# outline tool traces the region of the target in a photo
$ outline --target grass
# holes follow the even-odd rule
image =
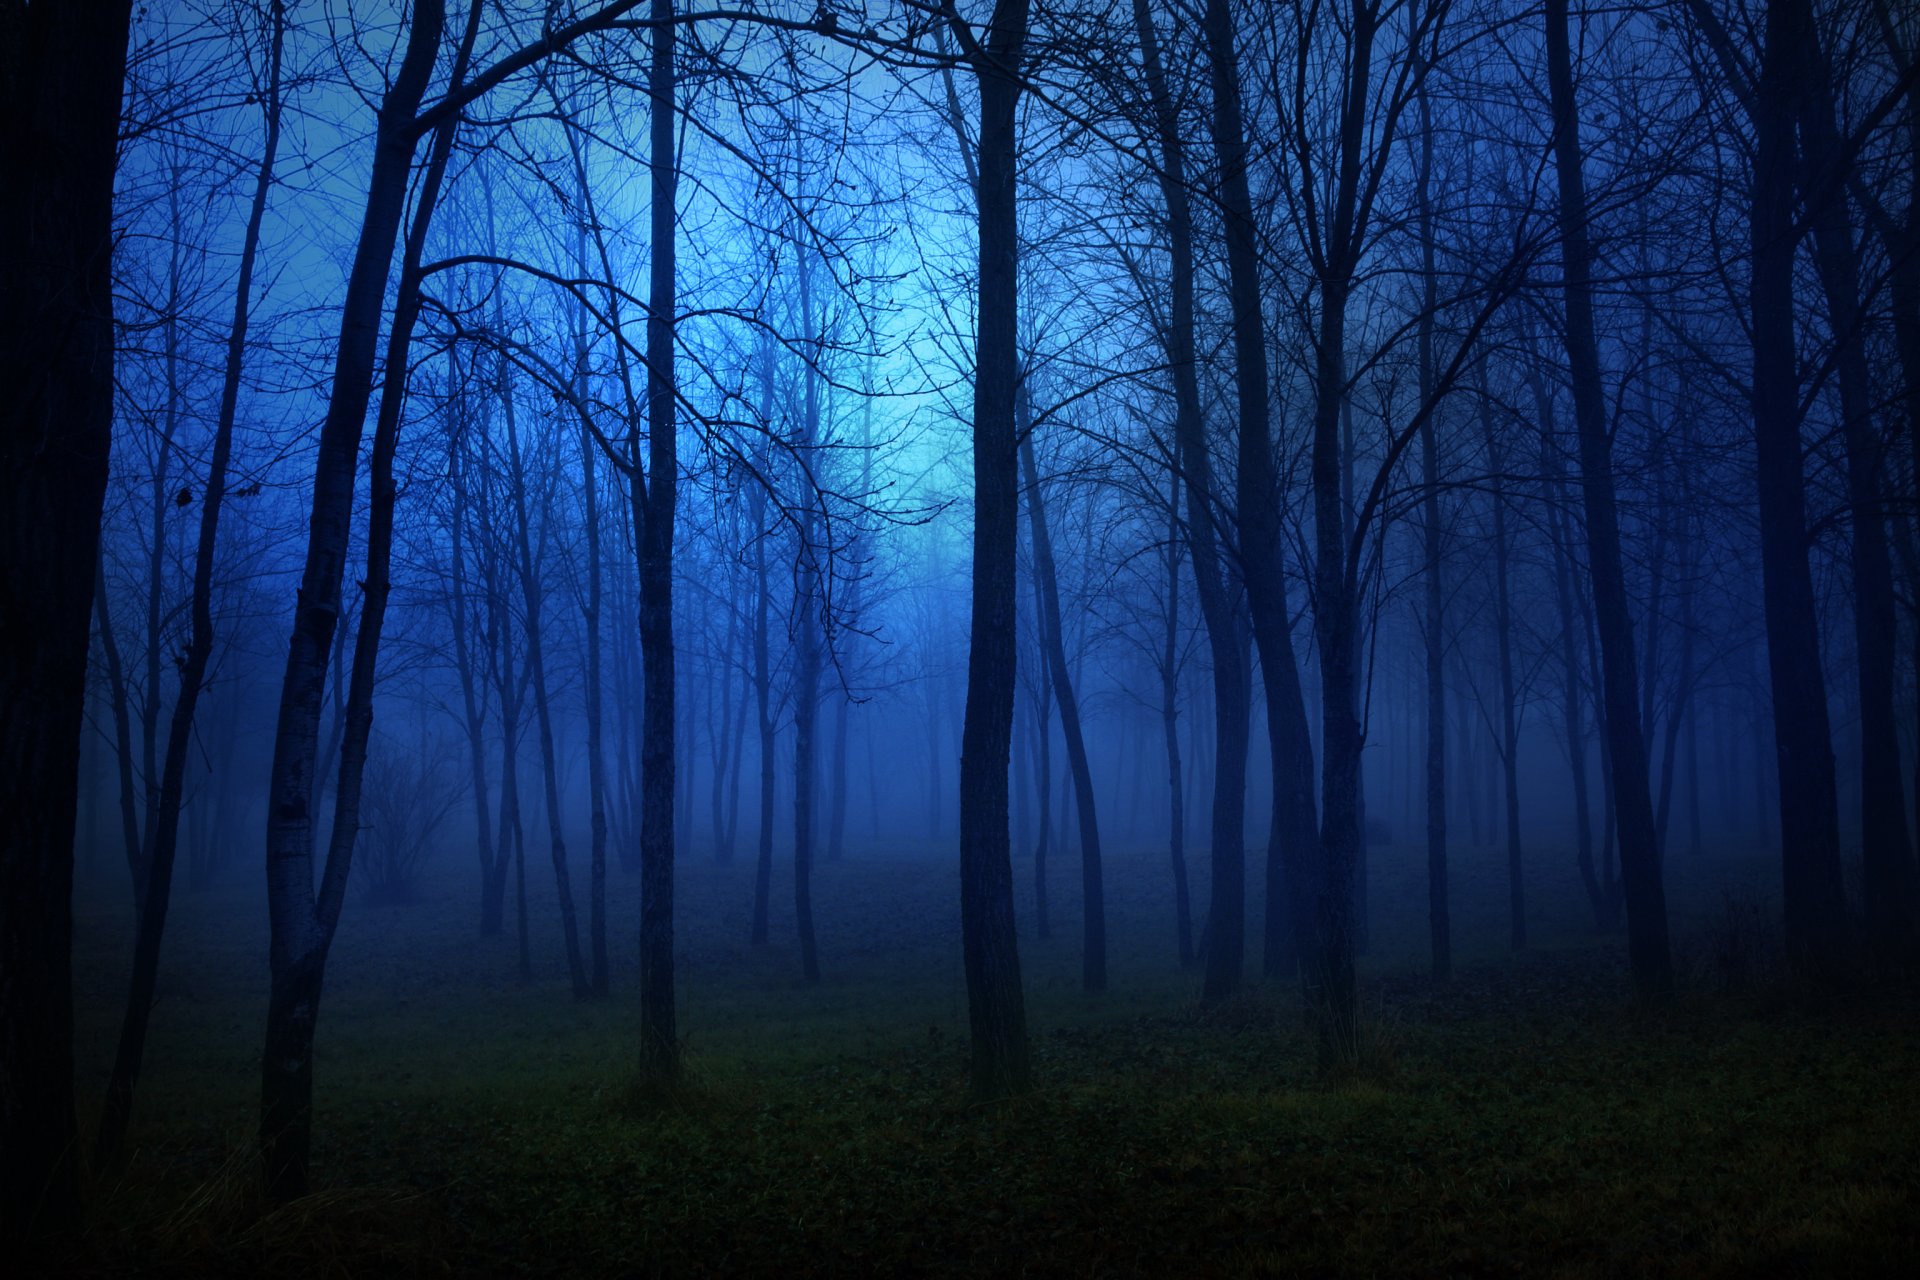
[[[1061,860],[1053,940],[1023,938],[1037,1089],[992,1107],[968,1102],[955,884],[947,864],[870,859],[826,865],[817,884],[827,982],[801,987],[792,946],[746,947],[751,868],[686,864],[681,875],[682,1005],[692,1086],[669,1106],[632,1096],[634,886],[614,880],[615,999],[583,1005],[567,999],[548,884],[532,903],[539,982],[516,982],[511,939],[477,939],[462,866],[441,867],[448,890],[413,909],[348,907],[321,1020],[313,1196],[269,1212],[256,1200],[248,1139],[264,993],[264,910],[238,888],[181,900],[126,1169],[98,1188],[85,1236],[61,1243],[56,1266],[98,1273],[1036,1274],[1699,1275],[1908,1273],[1920,1246],[1920,1025],[1910,991],[1816,1000],[1771,977],[1753,945],[1724,936],[1749,916],[1715,895],[1768,869],[1737,862],[1675,870],[1690,989],[1670,1009],[1632,1007],[1619,942],[1586,935],[1570,885],[1542,868],[1536,933],[1553,943],[1511,960],[1499,948],[1496,854],[1462,853],[1461,977],[1442,990],[1422,979],[1418,854],[1377,853],[1365,1063],[1344,1078],[1322,1079],[1291,988],[1262,985],[1223,1007],[1199,1008],[1196,976],[1175,969],[1158,857],[1112,859],[1113,992],[1079,993],[1073,863]],[[82,1095],[99,1096],[127,951],[124,906],[103,890],[80,913]]]

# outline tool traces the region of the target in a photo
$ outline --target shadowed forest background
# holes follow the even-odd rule
[[[1895,0],[1671,0],[1584,9],[1562,0],[874,0],[870,3],[209,0],[143,6],[0,0],[5,529],[0,572],[0,1221],[56,1268],[88,1272],[1205,1273],[1907,1273],[1920,1246],[1915,834],[1920,834],[1920,18]]]

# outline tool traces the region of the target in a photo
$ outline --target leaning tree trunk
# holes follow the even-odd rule
[[[1550,95],[1554,114],[1554,157],[1561,203],[1560,218],[1568,351],[1580,454],[1594,604],[1601,648],[1607,754],[1611,764],[1621,869],[1627,907],[1630,961],[1636,990],[1643,999],[1665,999],[1673,986],[1665,897],[1649,788],[1649,770],[1635,692],[1636,672],[1631,618],[1621,552],[1610,438],[1592,312],[1591,260],[1584,179],[1569,47],[1567,0],[1547,0],[1545,15]]]
[[[93,608],[113,409],[112,218],[117,136],[131,7],[127,0],[9,7],[7,39],[0,41],[0,171],[8,176],[0,212],[0,382],[8,389],[0,413],[0,744],[0,811],[8,815],[0,839],[0,1152],[0,1220],[19,1230],[70,1224],[77,1214],[71,960],[71,892],[89,614]]]
[[[1259,263],[1234,36],[1227,0],[1207,0],[1204,21],[1212,74],[1214,140],[1220,163],[1220,184],[1234,334],[1236,396],[1238,401],[1237,498],[1241,569],[1262,671],[1272,762],[1273,813],[1269,838],[1263,936],[1263,971],[1270,977],[1294,973],[1309,881],[1300,867],[1316,846],[1312,744],[1291,631],[1291,619],[1280,555],[1280,497],[1272,460],[1267,345],[1259,285]]]
[[[423,0],[414,7],[403,60],[380,108],[366,208],[343,304],[331,394],[320,434],[307,545],[279,704],[268,793],[267,874],[269,896],[271,990],[263,1057],[260,1138],[267,1191],[277,1200],[305,1193],[311,1129],[312,1044],[325,963],[347,863],[327,861],[328,893],[316,900],[314,881],[316,750],[327,663],[334,646],[352,518],[357,457],[375,373],[375,353],[393,248],[402,219],[416,138],[413,119],[434,64],[445,16],[442,0]],[[367,582],[360,635],[378,634],[370,628],[377,582]],[[352,832],[334,832],[334,841],[350,840]],[[350,790],[343,766],[340,793]]]
[[[129,994],[96,1140],[95,1166],[104,1168],[118,1157],[129,1120],[157,983],[160,950],[170,900],[186,769],[196,710],[213,648],[212,582],[221,504],[224,500],[252,297],[252,279],[279,140],[284,13],[279,3],[272,4],[264,147],[243,239],[235,289],[235,307],[227,343],[221,393],[198,533],[192,584],[190,638],[181,665],[179,690],[172,710],[156,808],[147,825],[146,880],[140,906]],[[157,676],[147,691],[150,705],[157,705]],[[157,648],[157,624],[152,635]]]
[[[1028,390],[1024,385],[1017,396],[1016,413],[1020,458],[1026,484],[1035,583],[1041,606],[1040,643],[1059,707],[1076,803],[1082,859],[1083,917],[1083,990],[1100,992],[1106,988],[1106,932],[1102,862],[1094,792],[1078,704],[1067,662],[1053,548],[1032,442]]]
[[[1217,494],[1199,398],[1194,320],[1193,230],[1183,145],[1159,53],[1158,38],[1144,0],[1135,0],[1134,11],[1161,152],[1160,187],[1167,205],[1172,255],[1171,306],[1166,342],[1175,396],[1175,465],[1186,481],[1189,548],[1212,665],[1215,737],[1209,854],[1210,876],[1209,907],[1200,945],[1204,958],[1203,1000],[1221,1000],[1241,990],[1244,962],[1245,780],[1249,730],[1247,674],[1240,656],[1232,605],[1223,578],[1217,528]]]
[[[963,964],[968,989],[972,1088],[977,1097],[994,1098],[1025,1091],[1030,1081],[1027,1033],[1014,918],[1008,823],[1008,775],[1015,682],[1016,560],[1018,500],[1015,417],[1017,383],[1018,229],[1017,208],[1019,69],[1027,32],[1029,0],[996,0],[985,42],[970,53],[981,96],[978,138],[978,296],[973,409],[973,551],[969,658],[959,784]]]
[[[551,854],[569,973],[574,998],[587,998],[592,992],[580,946],[559,802],[555,747],[545,665],[542,618],[543,592],[539,569],[533,553],[522,457],[518,438],[514,391],[503,359],[498,386],[506,426],[511,491],[527,644],[526,663],[533,690]]]

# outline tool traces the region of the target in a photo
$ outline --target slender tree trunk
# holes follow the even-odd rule
[[[1611,928],[1607,899],[1594,862],[1587,762],[1583,684],[1572,577],[1570,569],[1572,538],[1566,527],[1565,496],[1559,454],[1552,440],[1553,428],[1552,403],[1538,374],[1529,378],[1534,393],[1541,434],[1541,473],[1546,482],[1547,524],[1553,544],[1555,598],[1560,635],[1560,654],[1563,677],[1561,710],[1572,783],[1576,837],[1576,862],[1597,930]]]
[[[1234,335],[1236,397],[1238,402],[1237,497],[1241,571],[1261,666],[1271,753],[1273,806],[1267,855],[1263,935],[1263,972],[1270,977],[1294,973],[1306,907],[1300,866],[1317,846],[1312,746],[1292,638],[1290,611],[1280,557],[1280,497],[1272,460],[1266,332],[1260,296],[1257,234],[1248,182],[1248,161],[1233,27],[1227,0],[1207,0],[1204,17],[1214,102],[1213,133],[1218,156]]]
[[[1518,748],[1519,725],[1516,698],[1510,592],[1511,550],[1507,522],[1504,450],[1500,445],[1493,421],[1492,408],[1483,384],[1479,398],[1482,423],[1488,454],[1493,524],[1495,623],[1501,699],[1500,758],[1503,785],[1509,892],[1509,928],[1511,949],[1518,951],[1527,946],[1524,872],[1519,817]]]
[[[1451,978],[1451,931],[1447,850],[1444,645],[1444,595],[1436,414],[1429,414],[1420,430],[1423,492],[1422,505],[1426,738],[1425,777],[1428,896],[1431,965],[1436,981]],[[1434,316],[1437,306],[1437,279],[1431,193],[1433,138],[1431,104],[1423,83],[1418,96],[1421,149],[1417,189],[1422,262],[1422,308],[1417,334],[1421,402],[1432,396],[1435,367],[1433,345]]]
[[[829,802],[829,821],[825,860],[837,863],[843,856],[847,806],[848,742],[848,724],[850,716],[850,701],[843,692],[834,698],[835,710]]]
[[[602,604],[602,575],[595,446],[591,433],[583,427],[580,439],[583,473],[583,515],[587,534],[588,582],[583,620],[586,632],[586,704],[591,846],[590,865],[590,908],[591,992],[597,996],[607,996],[610,986],[606,928],[606,879],[607,825],[600,619]],[[583,330],[578,340],[577,361],[584,404],[585,344]]]
[[[1189,887],[1185,853],[1185,819],[1183,773],[1178,729],[1180,656],[1179,645],[1180,556],[1180,484],[1178,468],[1172,468],[1169,476],[1168,519],[1165,556],[1167,572],[1166,630],[1160,654],[1161,714],[1169,783],[1169,853],[1173,880],[1179,965],[1185,971],[1195,963]]]
[[[108,683],[108,699],[114,727],[115,753],[121,831],[137,916],[148,876],[144,844],[141,833],[133,765],[134,748],[129,713],[129,700],[124,667],[111,612],[104,563],[97,563],[94,579],[94,609]]]
[[[1016,429],[1019,433],[1020,463],[1024,473],[1037,593],[1041,602],[1040,633],[1043,661],[1048,663],[1059,708],[1078,813],[1082,864],[1083,914],[1083,990],[1100,992],[1106,988],[1106,936],[1104,891],[1100,843],[1093,785],[1074,687],[1067,666],[1052,541],[1032,445],[1028,387],[1022,386],[1016,402]]]
[[[533,551],[513,388],[503,360],[498,386],[506,426],[509,467],[527,644],[526,663],[533,690],[551,854],[571,986],[575,999],[587,998],[593,992],[581,952],[559,804],[555,748],[545,668],[542,616],[544,604],[542,580]]]
[[[811,259],[804,257],[799,266],[802,326],[809,349],[802,376],[803,392],[802,436],[796,452],[799,465],[797,497],[802,509],[797,549],[799,561],[795,648],[794,884],[796,928],[800,944],[803,981],[817,984],[820,974],[812,909],[812,882],[815,782],[815,737],[820,685],[822,609],[814,466],[814,451],[819,432],[818,364],[822,347],[815,330]]]
[[[1034,856],[1034,882],[1036,906],[1036,936],[1043,941],[1051,938],[1051,929],[1047,874],[1047,863],[1052,835],[1053,819],[1052,807],[1053,785],[1051,747],[1051,716],[1053,701],[1051,665],[1042,661],[1039,685],[1033,700],[1036,745],[1034,778],[1038,800],[1037,808],[1038,826]],[[1036,618],[1039,614],[1038,588],[1036,582]]]
[[[1134,17],[1152,98],[1161,153],[1160,187],[1167,205],[1172,255],[1170,318],[1166,341],[1175,395],[1175,435],[1178,466],[1186,481],[1189,548],[1213,670],[1214,746],[1211,822],[1209,907],[1201,945],[1205,966],[1203,1000],[1221,1000],[1240,991],[1244,964],[1245,795],[1248,689],[1218,545],[1216,487],[1199,399],[1194,322],[1194,252],[1191,207],[1175,106],[1162,69],[1157,36],[1144,0],[1135,0]]]
[[[641,848],[642,875],[640,1068],[643,1081],[654,1088],[677,1085],[680,1074],[680,1051],[676,1025],[673,936],[674,900],[675,695],[672,600],[672,575],[678,462],[675,414],[676,198],[678,174],[675,147],[676,78],[674,0],[651,0],[650,124],[651,252],[649,305],[646,325],[648,468],[640,468],[639,422],[634,423],[632,502],[640,583],[640,630],[645,680],[642,756],[643,781]]]
[[[494,895],[496,901],[505,901],[505,875],[508,865],[508,843],[512,848],[511,865],[515,887],[517,971],[521,981],[531,981],[533,976],[525,884],[524,850],[525,840],[517,776],[519,748],[519,696],[516,692],[512,712],[503,717],[501,847],[496,863]]]
[[[94,1165],[108,1167],[119,1155],[130,1116],[157,984],[160,950],[170,901],[186,767],[197,708],[213,647],[212,582],[221,504],[224,500],[251,303],[252,278],[279,140],[284,13],[278,2],[271,5],[269,67],[264,146],[242,245],[215,432],[198,531],[190,606],[191,630],[180,673],[180,687],[173,706],[156,805],[147,829],[147,876],[140,907],[129,993],[97,1136]],[[149,706],[157,706],[158,677],[150,662]],[[169,386],[173,389],[174,338],[169,335]],[[151,642],[157,651],[158,620],[151,620]]]
[[[151,485],[145,628],[145,681],[140,706],[141,734],[141,773],[144,797],[140,883],[136,886],[135,907],[137,919],[143,912],[152,871],[153,847],[161,802],[161,769],[158,761],[162,696],[163,651],[166,647],[162,619],[164,590],[167,578],[167,514],[173,503],[171,468],[180,417],[179,318],[183,303],[180,236],[177,230],[169,239],[166,310],[162,323],[162,360],[166,393]],[[168,185],[168,216],[175,229],[180,223],[178,196],[181,172],[175,164]]]
[[[738,591],[729,569],[727,626],[718,664],[719,704],[717,724],[712,728],[713,740],[710,810],[714,841],[714,862],[721,866],[731,865],[733,855],[733,830],[727,816],[726,800],[728,779],[735,776],[736,754],[740,746],[732,731],[735,718],[734,660],[739,638],[739,614],[733,603]]]
[[[1622,561],[1607,417],[1593,323],[1585,188],[1569,46],[1567,0],[1548,0],[1545,13],[1549,87],[1554,114],[1554,157],[1561,203],[1560,216],[1567,332],[1595,608],[1602,654],[1607,754],[1611,762],[1628,922],[1630,960],[1636,992],[1645,1000],[1664,1000],[1672,991],[1673,981],[1664,887],[1653,825],[1647,760],[1636,701],[1632,626]]]
[[[767,495],[763,486],[753,485],[749,495],[749,508],[754,528],[754,569],[756,582],[752,643],[755,698],[759,741],[759,828],[752,921],[750,938],[752,945],[766,945],[769,932],[768,915],[773,852],[775,763],[775,724],[771,702],[772,671],[769,647],[770,582],[767,559],[767,540],[772,536],[766,520]],[[762,421],[771,421],[774,404],[774,347],[770,339],[762,345]],[[771,450],[762,453],[762,476],[770,476]]]
[[[452,494],[449,567],[449,619],[454,641],[456,671],[461,687],[463,722],[467,734],[470,764],[470,783],[475,803],[478,858],[482,885],[480,931],[482,937],[498,935],[502,929],[502,902],[495,883],[496,854],[485,764],[485,699],[477,680],[468,615],[466,550],[469,459],[463,389],[460,385],[454,349],[450,347],[447,391],[454,437],[450,444],[450,487]],[[488,655],[493,655],[493,638],[487,635]]]

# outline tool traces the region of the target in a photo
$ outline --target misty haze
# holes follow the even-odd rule
[[[1886,0],[738,0],[0,0],[0,1241],[35,1274],[1186,1275],[1892,1275],[1920,1266],[1920,9]]]

